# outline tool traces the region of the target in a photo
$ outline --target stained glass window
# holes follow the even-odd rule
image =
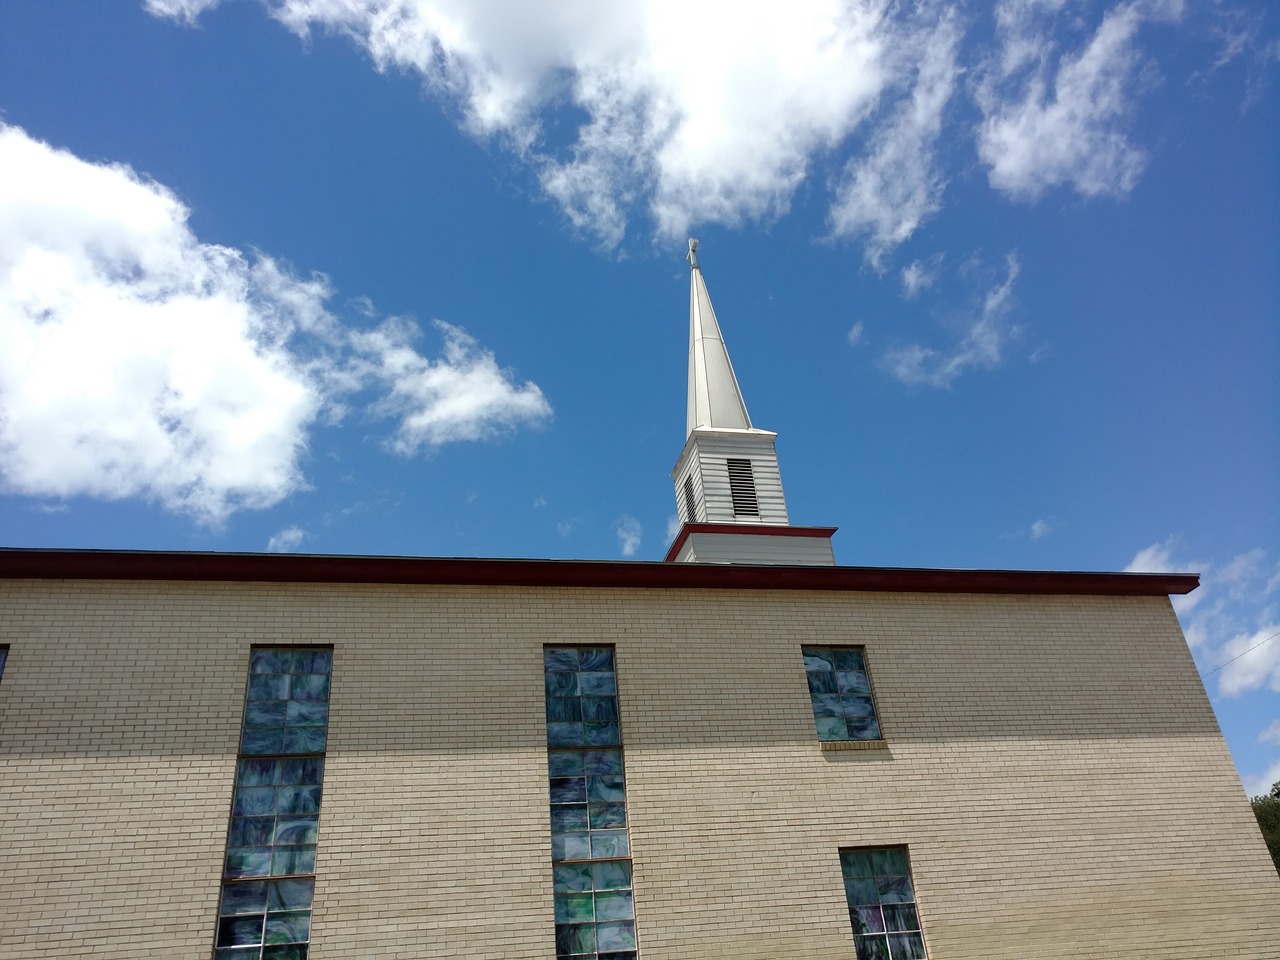
[[[858,960],[925,960],[926,954],[910,871],[910,866],[906,846],[844,849],[840,851],[841,867],[854,935]]]
[[[627,815],[624,764],[617,694],[614,650],[608,647],[546,647],[544,656],[556,942],[557,960],[634,960],[638,959]]]
[[[867,669],[864,649],[859,647],[814,647],[804,646],[802,652],[818,738],[822,741],[869,741],[882,739]]]
[[[3,678],[4,669],[9,649],[8,645],[0,645],[0,678]]]
[[[252,650],[213,960],[307,960],[326,741],[332,651],[326,648],[278,647]]]

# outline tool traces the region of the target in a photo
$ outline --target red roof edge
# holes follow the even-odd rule
[[[719,523],[684,523],[664,558],[664,562],[672,562],[691,533],[740,534],[749,534],[769,536],[807,537],[812,538],[824,537],[830,539],[839,528],[833,527],[796,527],[792,526]]]
[[[0,579],[63,579],[317,583],[371,583],[557,587],[689,588],[1143,596],[1186,595],[1199,585],[1199,574],[952,570],[831,566],[766,566],[725,564],[442,558],[4,548],[0,550]]]

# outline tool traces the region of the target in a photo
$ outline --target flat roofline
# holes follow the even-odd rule
[[[1199,585],[1198,573],[1123,573],[925,569],[835,566],[797,566],[609,561],[492,559],[147,551],[0,548],[0,578],[311,583],[351,583],[574,587],[759,589],[944,593],[1160,596],[1188,594]]]

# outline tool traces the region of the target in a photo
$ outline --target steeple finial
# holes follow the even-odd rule
[[[690,435],[697,427],[737,429],[751,429],[751,422],[725,346],[696,256],[698,241],[690,237],[688,260],[691,264],[689,372],[687,430]]]

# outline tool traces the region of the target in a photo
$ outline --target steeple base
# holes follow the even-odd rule
[[[731,563],[766,565],[836,565],[830,540],[837,528],[831,527],[801,527],[777,525],[746,525],[727,523],[685,523],[667,553],[665,562]]]

